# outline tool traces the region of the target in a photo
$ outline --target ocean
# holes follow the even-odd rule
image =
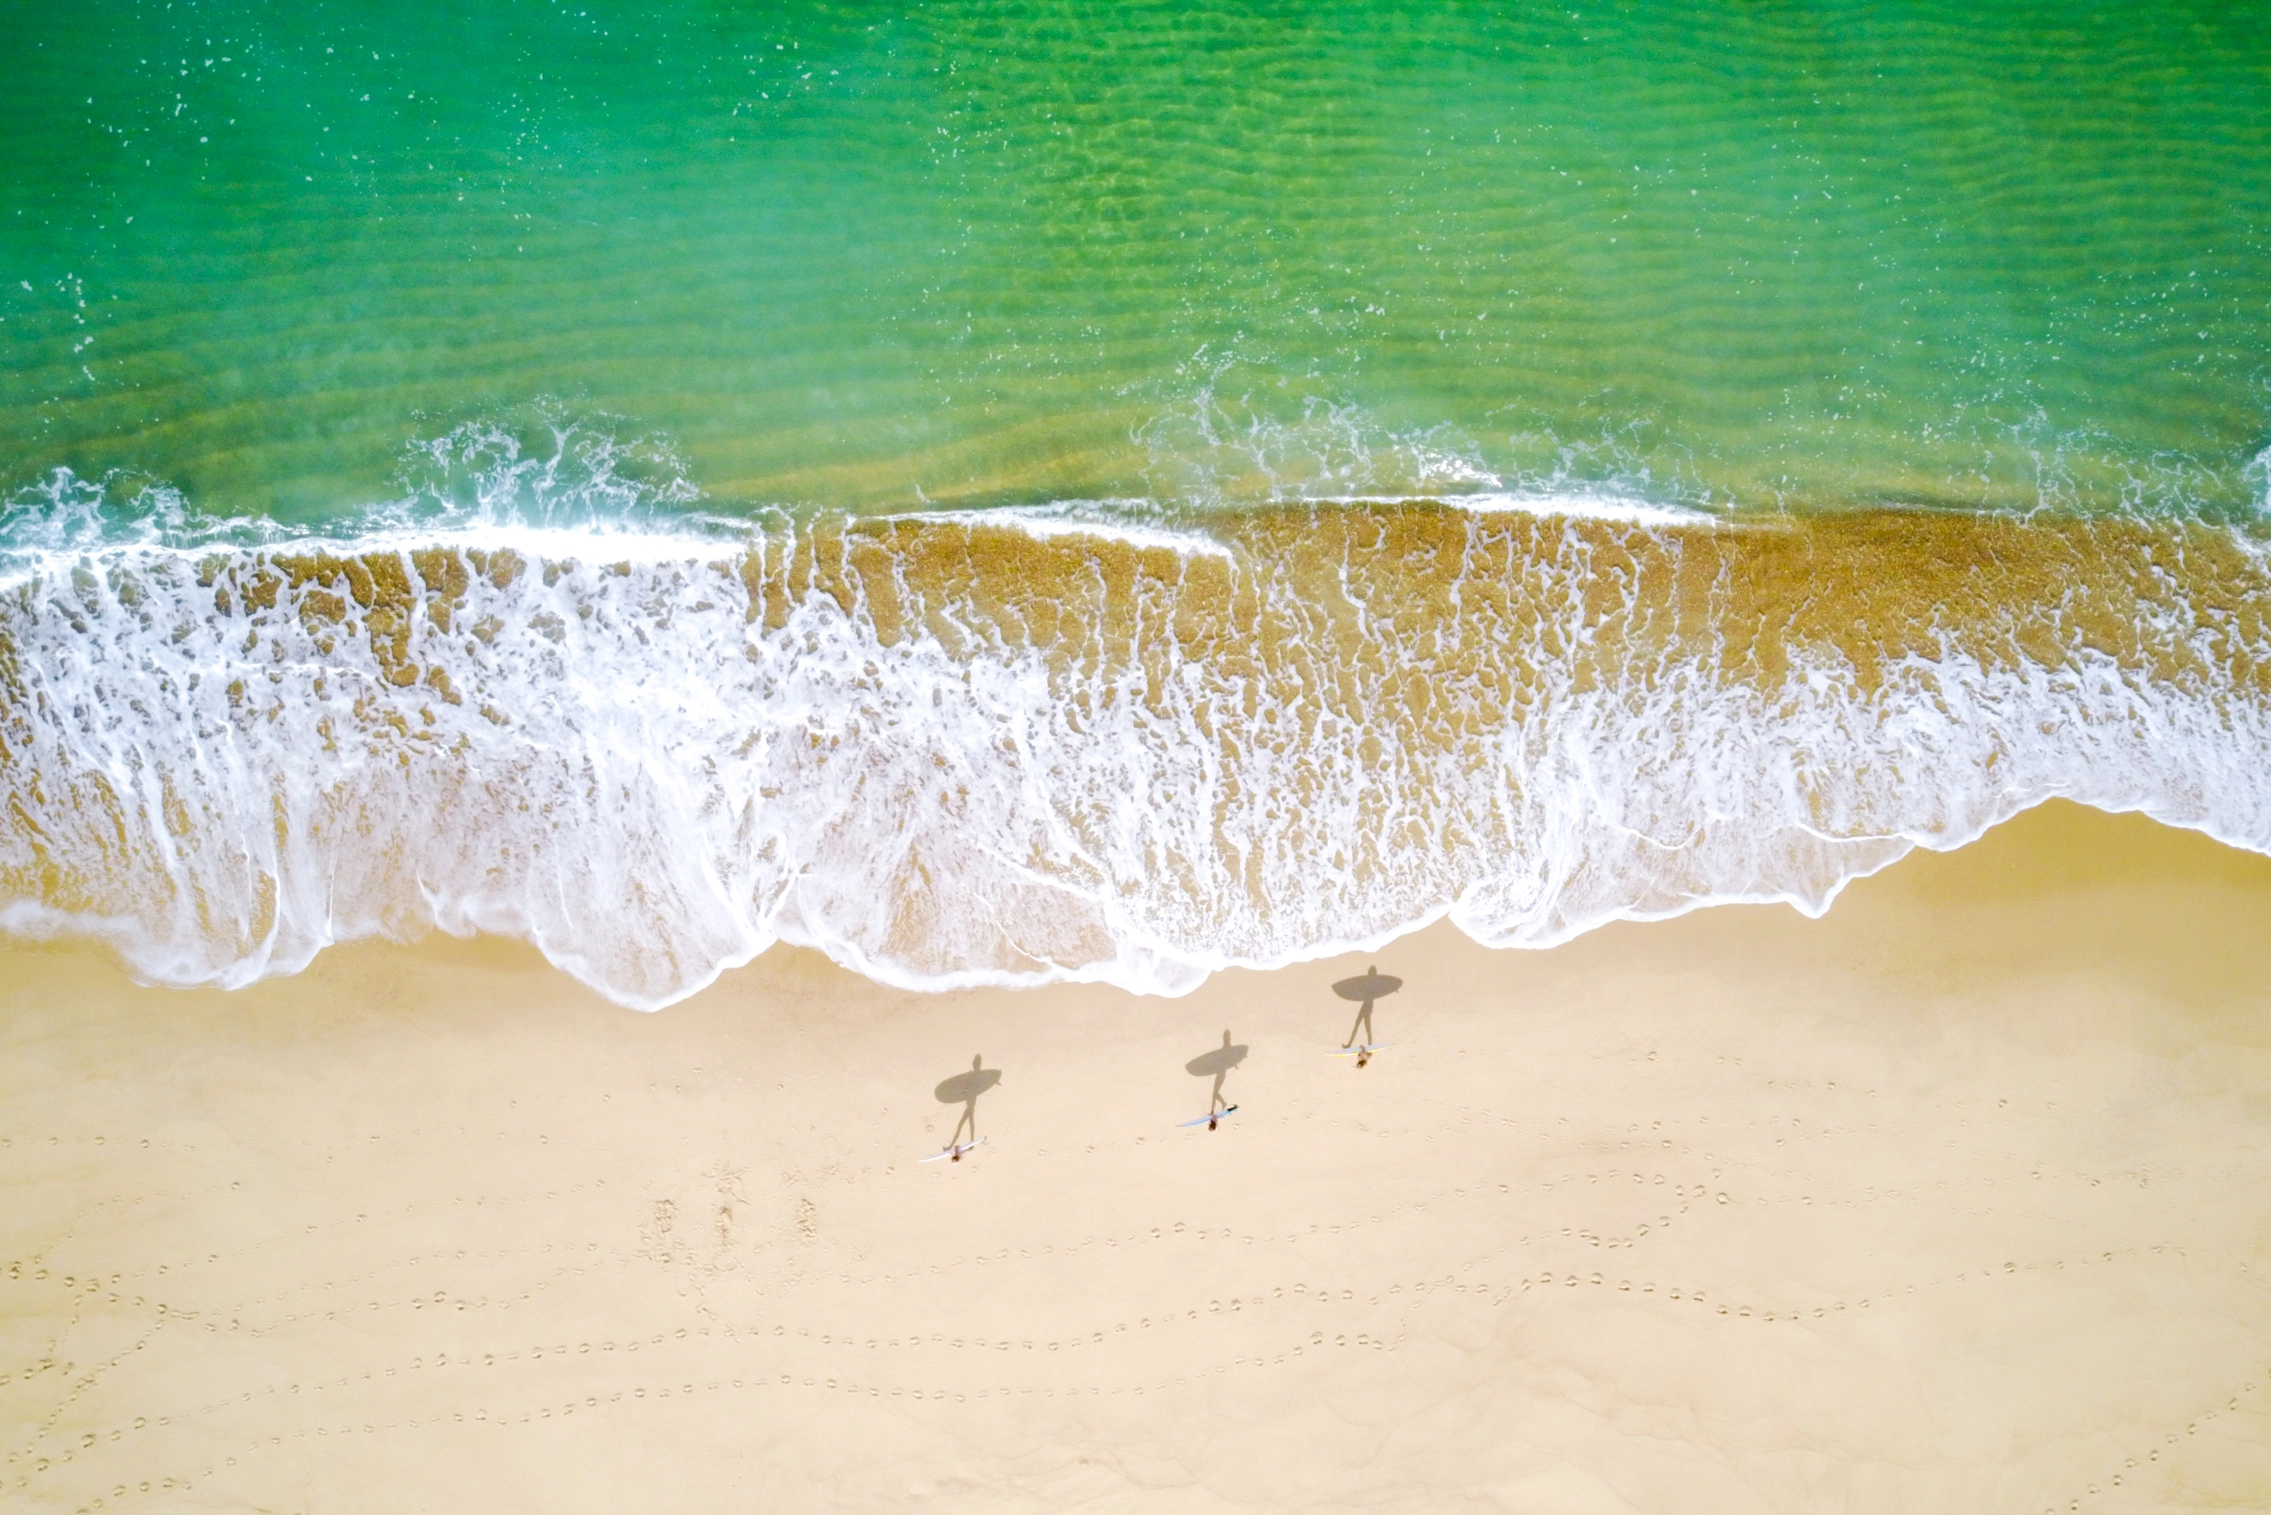
[[[443,930],[516,936],[620,1004],[669,1005],[782,940],[906,988],[1086,980],[1177,994],[1217,971],[1369,948],[1446,917],[1483,943],[1542,947],[1604,923],[1747,899],[1825,909],[1842,883],[2060,796],[2271,848],[2271,14],[2245,6],[1111,4],[295,6],[9,2],[0,24],[13,90],[0,177],[0,929],[26,939],[100,938],[149,983],[238,985],[301,968],[333,942]]]

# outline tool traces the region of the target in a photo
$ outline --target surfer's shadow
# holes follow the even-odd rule
[[[1243,1063],[1251,1050],[1247,1045],[1234,1043],[1231,1031],[1225,1029],[1220,1045],[1185,1063],[1185,1071],[1192,1076],[1212,1079],[1207,1114],[1184,1123],[1188,1125],[1204,1124],[1212,1130],[1222,1117],[1237,1107],[1225,1102],[1224,1083],[1229,1073]]]
[[[1381,1044],[1374,1040],[1373,1013],[1376,1001],[1398,991],[1404,982],[1396,976],[1380,974],[1375,964],[1363,974],[1339,981],[1332,986],[1334,994],[1345,1000],[1358,1003],[1360,1007],[1341,1052],[1354,1055],[1358,1068],[1368,1065],[1371,1055]]]
[[[960,1162],[962,1154],[982,1140],[977,1130],[976,1119],[978,1099],[1001,1082],[1002,1069],[983,1067],[982,1053],[973,1056],[970,1068],[940,1082],[934,1089],[934,1098],[944,1105],[961,1105],[963,1109],[952,1134],[939,1154]]]

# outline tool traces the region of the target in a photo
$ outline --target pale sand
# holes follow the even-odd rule
[[[926,997],[877,990],[806,953],[778,950],[689,1004],[649,1017],[607,1006],[515,947],[451,943],[334,952],[304,977],[233,995],[139,990],[76,950],[0,955],[0,1428],[7,1509],[560,1512],[1160,1510],[2010,1512],[2271,1508],[2271,863],[2145,823],[2053,806],[1952,857],[1921,855],[1851,889],[1824,921],[1757,906],[1606,930],[1551,953],[1491,953],[1440,927],[1376,954],[1410,986],[1376,1011],[1389,1048],[1366,1070],[1331,1057],[1351,1014],[1326,988],[1363,959],[1224,976],[1180,1002],[1082,988]],[[918,1164],[955,1122],[931,1091],[980,1051],[1006,1074],[977,1111],[988,1143],[963,1164]],[[1208,1092],[1184,1067],[1229,1027],[1253,1052],[1226,1084],[1243,1108],[1218,1132],[1174,1130]]]

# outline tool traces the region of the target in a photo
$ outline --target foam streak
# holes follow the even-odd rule
[[[1920,845],[1950,847],[2052,794],[2155,816],[2271,852],[2271,574],[2253,537],[2200,525],[1887,515],[1752,530],[1415,505],[1308,506],[1238,517],[1203,541],[982,513],[777,526],[737,544],[654,531],[413,530],[379,543],[185,549],[136,542],[42,557],[0,597],[0,927],[25,936],[97,935],[149,981],[235,985],[298,968],[332,941],[443,930],[517,935],[622,1004],[660,1007],[785,938],[889,983],[923,987],[1078,978],[1173,994],[1226,964],[1272,964],[1381,941],[1444,914],[1484,942],[1543,946],[1615,918],[1663,916],[1715,901],[1780,899],[1817,912],[1843,883]]]

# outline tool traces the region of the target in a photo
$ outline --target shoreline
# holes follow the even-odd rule
[[[864,982],[809,951],[780,947],[656,1015],[619,1010],[514,944],[485,940],[334,948],[302,975],[233,992],[138,989],[91,950],[10,948],[1,974],[0,1485],[20,1509],[594,1510],[932,1507],[947,1510],[1811,1510],[2241,1508],[2271,1499],[2271,944],[2271,861],[2144,820],[2053,802],[1950,854],[1919,852],[1848,886],[1822,919],[1755,905],[1605,927],[1546,951],[1492,951],[1440,923],[1368,956],[1407,985],[1374,1011],[1383,1052],[1361,1072],[1332,1056],[1354,1012],[1328,991],[1367,957],[1220,974],[1182,999],[1142,999],[1102,985],[911,994]],[[926,1163],[960,1114],[932,1093],[977,1053],[1004,1077],[979,1100],[981,1147],[962,1164]],[[1217,1131],[1175,1129],[1206,1106],[1209,1083],[1183,1070],[1229,1031],[1251,1052],[1225,1081],[1241,1112]]]
[[[32,937],[83,929],[108,941],[151,983],[241,986],[351,940],[488,929],[540,943],[551,960],[625,1006],[667,1006],[788,938],[899,986],[1013,985],[1067,978],[1175,994],[1229,964],[1285,964],[1344,943],[1382,943],[1443,908],[1480,941],[1544,947],[1615,919],[1661,918],[1703,900],[1823,900],[1927,838],[1952,842],[2051,794],[2194,826],[2271,853],[2271,803],[2258,758],[2271,747],[2271,563],[2258,540],[2179,521],[1820,516],[1803,529],[1749,534],[1481,515],[1432,507],[1268,511],[1225,522],[1219,557],[953,519],[901,518],[770,533],[696,561],[557,560],[447,545],[355,555],[223,552],[199,563],[102,552],[0,597],[16,815],[0,863],[1,923]]]

